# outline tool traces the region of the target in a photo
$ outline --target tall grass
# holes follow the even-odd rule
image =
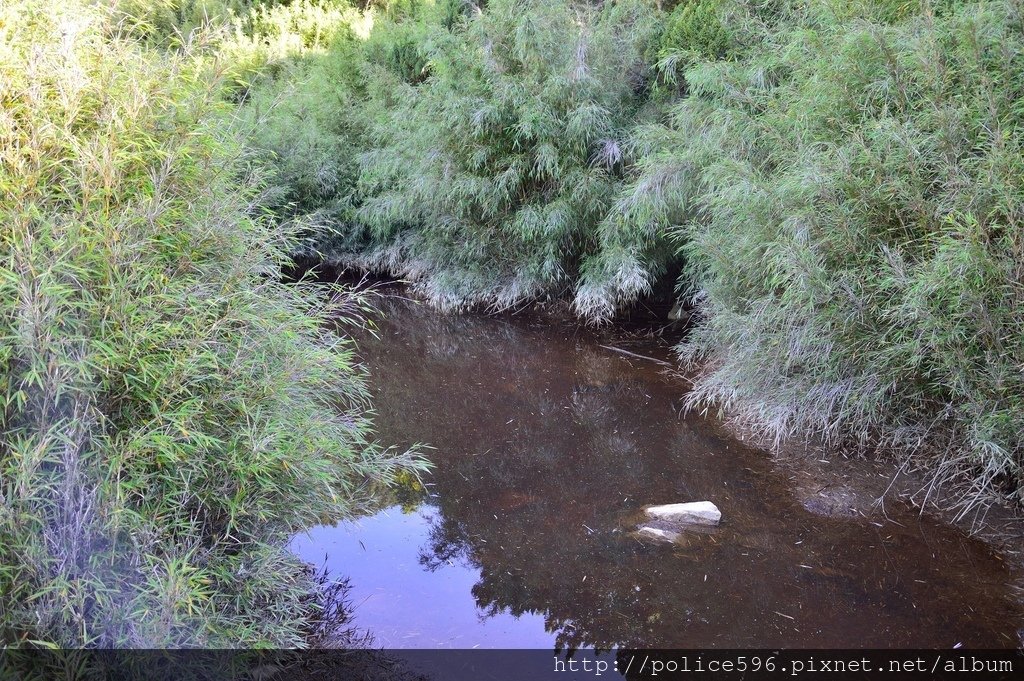
[[[357,200],[355,193],[359,170],[358,155],[364,151],[370,109],[361,44],[375,14],[358,12],[344,3],[334,3],[330,12],[307,16],[308,5],[300,3],[273,9],[278,25],[294,25],[308,21],[317,35],[330,37],[276,59],[273,67],[254,70],[257,75],[247,89],[245,105],[238,112],[237,128],[244,131],[255,161],[270,171],[263,205],[281,219],[305,224],[304,239],[296,254],[308,256],[324,250],[327,244],[352,227]],[[225,60],[238,64],[237,54],[260,54],[268,37],[260,22],[252,22],[256,30],[249,36],[235,36],[223,51]],[[282,27],[278,41],[294,42],[297,36]]]
[[[729,40],[717,54],[682,62],[687,94],[672,111],[670,125],[645,128],[636,143],[646,150],[638,177],[620,201],[635,213],[677,231],[689,267],[683,286],[699,307],[701,323],[681,348],[683,358],[703,371],[688,401],[694,408],[718,404],[777,438],[814,432],[832,440],[888,445],[936,472],[935,482],[957,480],[966,508],[996,490],[1020,501],[1024,427],[1022,230],[1024,191],[1021,116],[1024,91],[1024,36],[1020,1],[985,2],[720,2],[716,15]]]
[[[292,240],[255,210],[256,187],[243,186],[238,143],[224,134],[228,111],[197,40],[176,53],[145,50],[108,11],[92,3],[51,0],[9,0],[0,9],[0,409],[0,640],[5,644],[36,642],[66,646],[301,646],[318,619],[310,604],[314,576],[284,548],[292,532],[359,508],[368,481],[388,481],[396,472],[421,465],[411,456],[384,451],[370,443],[366,388],[348,342],[328,330],[325,319],[358,315],[359,299],[342,292],[326,303],[319,291],[278,282]]]

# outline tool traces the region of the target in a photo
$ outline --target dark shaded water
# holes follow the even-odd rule
[[[609,352],[587,331],[519,317],[445,316],[402,302],[391,302],[379,327],[379,340],[363,338],[360,349],[372,372],[380,438],[389,443],[429,442],[435,467],[425,493],[404,490],[378,515],[336,527],[320,527],[295,540],[294,549],[312,563],[326,562],[334,575],[351,578],[355,624],[370,630],[379,644],[389,647],[776,647],[1016,647],[1023,613],[1007,585],[1013,576],[985,545],[890,504],[888,518],[848,519],[816,516],[803,508],[766,455],[728,437],[715,422],[676,412],[685,384],[663,374],[663,366]],[[683,545],[641,543],[621,528],[641,505],[708,499],[724,513],[720,528],[688,535]]]

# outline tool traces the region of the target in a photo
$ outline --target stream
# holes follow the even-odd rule
[[[793,494],[791,481],[766,454],[734,438],[715,419],[679,414],[686,383],[659,363],[614,352],[609,334],[526,315],[445,315],[393,297],[383,303],[376,337],[359,335],[360,355],[370,368],[379,440],[401,446],[425,442],[435,467],[423,483],[396,490],[377,514],[335,526],[320,526],[293,540],[292,549],[308,562],[326,566],[333,578],[349,578],[354,624],[371,632],[377,645],[392,648],[599,648],[940,647],[1015,647],[1023,611],[1009,584],[1016,576],[987,545],[897,503],[867,517],[837,517],[812,513]],[[720,527],[689,532],[676,544],[651,543],[629,533],[638,510],[647,504],[712,500],[724,514]],[[640,354],[669,356],[652,341],[648,346],[617,344]]]

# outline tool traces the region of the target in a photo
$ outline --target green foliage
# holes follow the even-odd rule
[[[302,221],[308,228],[301,253],[416,277],[434,301],[453,308],[478,301],[506,306],[523,299],[577,285],[579,310],[590,318],[604,318],[646,291],[672,253],[663,235],[649,228],[636,231],[617,218],[602,225],[628,162],[626,139],[635,119],[651,115],[643,108],[649,68],[643,59],[658,35],[658,13],[641,0],[611,4],[599,10],[576,3],[491,3],[482,14],[469,2],[449,1],[369,4],[362,14],[353,10],[319,15],[319,33],[335,35],[330,43],[279,52],[279,59],[253,58],[261,45],[302,42],[285,31],[243,30],[219,49],[234,71],[260,74],[246,83],[246,103],[238,117],[260,162],[273,170],[263,202],[280,217]],[[306,11],[304,2],[267,9],[278,17]],[[455,186],[443,176],[456,167],[465,181]],[[242,17],[235,26],[258,27],[271,23]],[[493,114],[484,126],[473,118],[480,110]],[[275,25],[299,25],[307,22],[278,19]],[[465,202],[452,197],[451,191],[464,192]],[[438,157],[438,148],[450,150],[450,157]],[[390,212],[402,200],[404,214]]]
[[[369,126],[392,98],[391,90],[402,82],[421,83],[428,75],[429,34],[451,15],[451,3],[413,2],[350,3],[345,0],[302,0],[286,4],[268,4],[233,18],[233,32],[218,43],[217,51],[229,74],[242,86],[245,104],[237,113],[236,128],[247,136],[251,164],[269,171],[260,201],[278,217],[303,227],[303,241],[295,247],[298,255],[313,256],[326,250],[346,249],[361,242],[362,229],[355,216],[360,155],[369,148]]]
[[[145,33],[146,37],[165,37],[177,33],[186,33],[198,27],[206,21],[226,18],[238,10],[249,10],[255,3],[251,0],[119,0],[116,5],[117,9],[123,16],[131,20]]]
[[[256,82],[289,79],[291,67],[305,56],[316,56],[324,53],[333,45],[352,41],[368,32],[372,19],[351,6],[349,0],[295,0],[288,3],[264,3],[245,13],[233,17],[224,27],[217,51],[226,72],[226,77],[241,100],[247,97]]]
[[[296,59],[308,54],[322,53],[332,44],[366,36],[372,24],[372,16],[357,9],[350,0],[116,0],[119,20],[131,35],[160,48],[185,49],[198,34],[216,47],[220,65],[225,71],[225,80],[240,97],[244,98],[255,79],[279,77]]]
[[[116,4],[122,20],[129,21],[137,36],[162,44],[183,44],[191,33],[207,24],[221,24],[233,17],[244,15],[255,7],[276,5],[282,0],[117,0]]]
[[[430,75],[429,69],[431,54],[432,39],[436,31],[436,25],[429,19],[395,22],[386,20],[377,23],[374,30],[363,47],[362,52],[367,64],[383,69],[403,82],[415,85],[424,82]],[[387,80],[384,74],[375,74],[378,78],[383,77]]]
[[[226,107],[203,59],[187,51],[156,53],[117,32],[111,15],[91,3],[50,0],[11,0],[0,7],[0,448],[0,642],[5,645],[37,641],[64,646],[301,646],[316,623],[313,576],[284,547],[292,533],[360,508],[365,480],[383,482],[419,463],[368,444],[367,392],[348,343],[327,329],[326,320],[357,315],[358,300],[345,293],[324,305],[323,291],[279,282],[291,237],[253,213],[253,188],[241,187],[237,143],[224,135]]]
[[[245,101],[237,120],[250,133],[251,161],[273,171],[260,203],[308,231],[300,252],[409,277],[430,300],[445,309],[480,304],[501,308],[539,296],[571,292],[578,314],[603,321],[648,292],[674,257],[688,260],[682,287],[698,306],[702,321],[682,349],[685,359],[704,369],[690,402],[702,408],[717,402],[778,437],[807,433],[897,446],[948,477],[974,480],[974,490],[1019,490],[1024,398],[1020,336],[1021,0],[969,3],[952,0],[682,0],[661,12],[644,0],[596,3],[570,0],[315,2],[267,3],[257,8],[222,0],[230,25],[218,47]],[[193,26],[199,2],[169,1],[178,10],[169,26]]]
[[[345,261],[366,264],[412,277],[433,302],[450,309],[481,302],[500,308],[571,284],[581,270],[602,271],[591,263],[600,255],[602,240],[592,227],[604,217],[619,181],[625,160],[624,135],[638,108],[633,89],[642,51],[655,31],[655,14],[642,2],[623,2],[597,9],[576,3],[497,0],[455,33],[437,26],[423,43],[428,51],[431,77],[423,83],[397,68],[403,81],[396,88],[397,101],[373,129],[374,144],[365,156],[360,185],[365,197],[358,216],[372,229],[368,246],[360,252],[335,255]]]
[[[662,58],[681,51],[685,51],[698,56],[713,60],[723,58],[727,55],[730,41],[728,33],[718,16],[720,0],[689,0],[678,5],[666,19],[666,26],[660,41]]]
[[[916,6],[912,3],[785,3],[732,2],[722,15],[737,47],[734,59],[696,62],[684,74],[691,93],[672,110],[670,126],[645,128],[636,143],[646,150],[639,175],[622,200],[638,218],[676,226],[690,268],[685,284],[699,305],[702,322],[681,349],[703,372],[688,400],[695,407],[718,403],[777,437],[808,433],[894,445],[936,470],[940,479],[969,480],[967,502],[995,489],[1019,496],[1024,448],[1024,344],[1024,281],[1021,270],[1024,160],[1020,102],[1024,93],[1024,41],[1018,0]]]
[[[255,76],[246,90],[246,104],[238,110],[235,127],[246,135],[253,163],[269,171],[261,204],[279,217],[304,226],[304,240],[295,253],[308,256],[336,241],[338,234],[347,234],[354,230],[355,191],[359,172],[358,157],[365,149],[367,129],[372,115],[376,79],[367,77],[372,68],[362,41],[369,26],[382,21],[381,17],[335,4],[336,11],[309,16],[306,2],[272,9],[275,21],[246,19],[243,23],[253,29],[248,33],[240,33],[220,49],[221,59],[235,65],[253,61],[253,57],[271,43],[301,45],[300,49],[279,51],[275,61],[266,56],[255,59],[264,66],[247,69]],[[304,26],[307,34],[332,37],[327,41],[306,43],[298,34],[288,33],[288,26]]]
[[[284,218],[302,218],[321,242],[330,234],[352,224],[353,194],[358,178],[358,154],[363,151],[367,108],[361,55],[357,44],[349,40],[339,40],[328,49],[287,63],[273,76],[266,76],[250,89],[246,105],[239,110],[235,126],[247,133],[256,162],[271,170],[262,204]]]

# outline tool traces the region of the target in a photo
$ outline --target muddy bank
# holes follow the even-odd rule
[[[770,461],[775,472],[789,480],[791,493],[804,509],[816,515],[839,518],[863,518],[875,523],[895,522],[893,511],[898,515],[910,511],[929,521],[945,525],[986,544],[997,558],[1010,566],[1014,575],[1010,583],[1024,603],[1024,520],[1017,509],[994,500],[965,512],[958,504],[960,498],[956,489],[935,486],[930,472],[896,459],[883,450],[866,449],[829,445],[815,438],[805,440],[791,439],[777,443],[761,436],[749,426],[732,421],[727,412],[709,414],[721,433],[759,450]]]

